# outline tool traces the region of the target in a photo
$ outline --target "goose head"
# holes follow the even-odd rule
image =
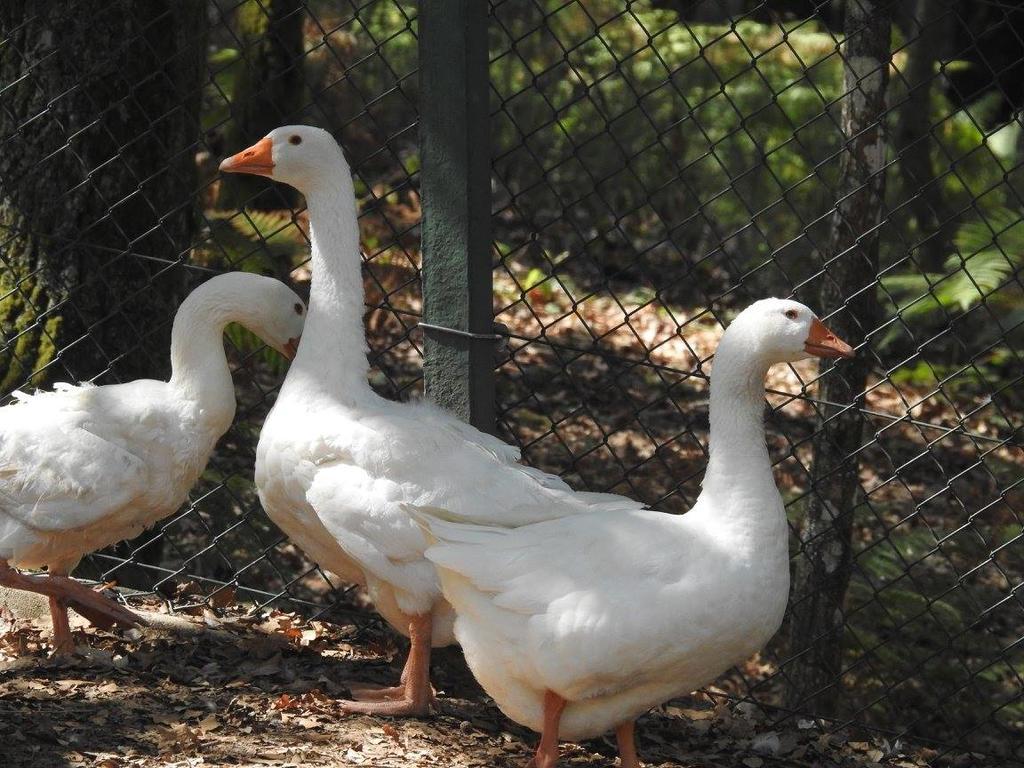
[[[292,125],[275,129],[250,147],[222,161],[219,167],[222,172],[251,174],[263,176],[289,185],[306,195],[315,190],[325,177],[337,176],[342,170],[347,174],[348,166],[340,147],[330,133],[320,128],[302,125]]]
[[[240,323],[289,360],[295,357],[305,321],[306,307],[298,295],[286,284],[274,278],[243,272],[231,272],[214,278],[206,283],[220,296],[215,298],[220,304],[220,311],[225,319]]]
[[[730,325],[726,334],[748,350],[753,355],[769,363],[793,362],[810,357],[833,358],[852,358],[854,354],[853,348],[830,331],[810,309],[801,303],[790,300],[768,298],[753,303],[740,313]]]
[[[250,322],[250,329],[270,346],[291,361],[296,355],[305,320],[306,306],[296,293],[284,283],[275,279],[267,278],[267,282],[262,285],[256,301],[260,311]]]

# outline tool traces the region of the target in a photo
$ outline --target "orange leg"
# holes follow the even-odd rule
[[[65,656],[73,654],[77,649],[71,633],[67,610],[67,602],[61,598],[52,596],[48,598],[53,628],[53,641],[54,654],[58,656]]]
[[[631,720],[618,726],[616,730],[616,735],[620,758],[621,768],[642,768],[637,754],[634,737],[635,721]]]
[[[538,745],[534,758],[527,764],[527,768],[555,768],[559,760],[559,728],[561,715],[566,705],[566,700],[549,690],[545,692],[543,707],[544,707],[544,720],[540,743]]]
[[[431,647],[431,638],[433,619],[431,613],[410,618],[409,633],[411,645],[408,658],[402,676],[402,685],[392,689],[379,689],[369,694],[378,700],[361,701],[357,700],[338,702],[346,712],[390,716],[429,716],[433,693],[429,680]]]
[[[54,628],[54,645],[57,653],[71,653],[74,649],[67,616],[67,608],[71,607],[93,621],[133,626],[142,623],[142,619],[126,608],[61,573],[51,573],[45,576],[31,576],[22,574],[10,567],[6,561],[0,560],[0,585],[41,594],[48,596]]]
[[[413,655],[411,651],[407,656],[400,678],[400,684],[396,686],[373,686],[373,685],[350,687],[353,698],[358,701],[374,701],[389,700],[404,697],[406,690],[406,684],[409,678]]]

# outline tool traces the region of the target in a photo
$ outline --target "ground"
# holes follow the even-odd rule
[[[278,611],[248,616],[241,607],[233,606],[188,617],[155,617],[159,626],[112,633],[77,624],[78,655],[63,659],[51,658],[45,622],[3,616],[0,628],[0,763],[9,768],[172,766],[372,766],[386,768],[426,765],[466,768],[518,768],[528,762],[536,736],[506,720],[471,679],[456,649],[437,653],[433,673],[440,696],[433,718],[398,720],[348,715],[336,705],[350,682],[386,684],[396,679],[403,651],[387,632],[312,621]],[[659,709],[640,720],[637,742],[647,766],[663,768],[771,768],[775,766],[925,766],[936,754],[925,749],[906,754],[882,741],[827,731],[810,719],[774,726],[753,705],[718,702],[704,694]],[[563,745],[563,765],[569,768],[617,765],[611,739],[581,745]],[[963,757],[939,761],[966,766]]]

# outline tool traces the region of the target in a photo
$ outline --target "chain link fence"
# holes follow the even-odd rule
[[[525,462],[563,474],[575,487],[626,493],[668,512],[685,512],[699,492],[707,445],[707,378],[720,329],[749,301],[771,294],[805,301],[858,348],[858,364],[819,367],[810,361],[772,371],[769,383],[768,442],[793,529],[794,586],[788,622],[766,651],[718,680],[711,693],[749,699],[776,716],[815,715],[936,746],[1024,760],[1022,345],[1024,236],[1020,171],[1024,150],[1024,13],[1009,3],[936,1],[491,0],[489,24],[495,319],[508,330],[496,366],[498,432],[523,447]],[[219,0],[165,4],[79,0],[53,15],[42,4],[10,3],[0,10],[0,242],[3,393],[62,380],[108,382],[165,374],[170,321],[179,298],[211,272],[240,268],[308,283],[306,213],[290,191],[262,180],[218,178],[217,161],[282,123],[307,122],[330,128],[347,150],[360,200],[373,385],[388,397],[407,398],[421,392],[418,102],[446,96],[419,92],[416,3],[404,0]],[[251,481],[256,437],[285,370],[279,360],[243,332],[228,335],[240,411],[186,508],[145,535],[87,558],[77,575],[160,593],[181,609],[232,594],[263,606],[277,601],[364,626],[350,593],[312,565],[265,519]]]
[[[0,214],[5,391],[63,380],[105,383],[166,373],[170,323],[179,298],[211,273],[235,269],[265,273],[308,286],[308,221],[289,190],[258,180],[219,180],[216,169],[221,157],[284,122],[308,122],[332,127],[344,143],[358,180],[367,270],[367,319],[375,362],[374,383],[383,394],[400,398],[419,385],[418,347],[409,334],[419,312],[415,110],[409,90],[415,74],[416,51],[413,18],[392,2],[345,8],[329,2],[191,2],[174,8],[155,4],[73,2],[61,19],[49,18],[44,6],[13,6],[4,11],[3,102],[6,206]],[[323,611],[333,585],[265,519],[251,482],[256,438],[284,373],[282,361],[242,330],[232,328],[227,342],[239,398],[238,416],[184,509],[136,539],[86,559],[78,575],[161,593],[182,609],[231,592],[264,605],[281,597]],[[66,333],[67,316],[79,313],[76,329]]]

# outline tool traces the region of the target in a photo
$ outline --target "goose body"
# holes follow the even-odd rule
[[[429,524],[439,543],[426,553],[441,569],[444,593],[457,612],[456,635],[474,676],[509,718],[538,732],[544,731],[544,692],[551,691],[568,701],[557,732],[560,739],[576,741],[598,736],[668,700],[695,690],[763,647],[780,625],[787,601],[789,579],[785,521],[778,501],[762,507],[763,524],[739,531],[708,503],[698,503],[681,518],[644,510],[620,514],[601,513],[541,523],[518,529],[475,527],[433,519]]]
[[[53,391],[30,395],[16,394],[16,402],[0,411],[0,518],[0,557],[21,568],[48,567],[59,573],[72,570],[84,554],[134,536],[178,507],[203,469],[216,440],[230,424],[231,414],[219,409],[205,413],[197,401],[166,397],[166,382],[138,380],[118,386],[57,385]]]
[[[426,666],[430,647],[453,643],[453,615],[442,595],[434,566],[424,556],[427,539],[405,505],[442,507],[460,519],[498,526],[513,526],[604,509],[618,511],[643,508],[641,504],[622,497],[574,492],[559,478],[519,464],[519,450],[468,425],[429,403],[401,404],[378,397],[368,385],[359,236],[352,176],[339,146],[327,132],[306,126],[289,126],[275,130],[252,147],[224,161],[221,170],[263,174],[296,187],[307,198],[312,242],[312,280],[309,315],[299,352],[261,434],[257,453],[256,480],[262,503],[272,520],[319,564],[347,581],[365,585],[379,612],[395,629],[411,638],[412,646],[404,678],[414,681],[373,697],[394,699],[346,702],[349,710],[390,714],[422,714],[427,710],[430,692]]]
[[[363,584],[381,615],[401,633],[409,635],[409,617],[432,612],[432,646],[443,646],[453,642],[451,611],[443,599],[434,566],[423,555],[428,541],[404,505],[441,506],[460,518],[495,525],[518,525],[605,508],[616,510],[641,508],[635,501],[605,494],[576,494],[560,479],[518,464],[519,450],[468,426],[428,403],[398,404],[379,397],[366,387],[356,402],[318,392],[306,364],[316,369],[318,356],[303,350],[316,348],[304,338],[293,368],[263,429],[257,453],[256,481],[262,503],[273,520],[317,562],[349,582]]]
[[[304,307],[294,292],[277,280],[244,273],[232,273],[212,278],[190,294],[177,312],[172,331],[170,381],[142,380],[106,386],[56,384],[53,391],[31,394],[17,393],[15,402],[0,409],[0,575],[14,579],[24,589],[44,582],[16,574],[10,567],[46,568],[56,580],[67,575],[87,553],[132,536],[178,509],[202,472],[217,441],[230,425],[235,413],[235,393],[221,338],[226,324],[239,321],[278,350],[290,355],[301,333]],[[68,650],[59,615],[54,618],[59,640]]]
[[[616,729],[624,766],[638,766],[632,737],[633,719],[652,707],[704,685],[763,646],[778,629],[786,607],[789,585],[787,521],[766,450],[763,421],[763,383],[770,364],[811,356],[849,356],[851,349],[828,332],[809,309],[795,302],[769,299],[753,304],[731,324],[716,352],[711,384],[710,458],[699,499],[683,517],[642,510],[613,514],[597,512],[510,529],[464,523],[441,508],[412,510],[428,529],[434,542],[425,555],[438,566],[444,595],[457,612],[455,634],[478,681],[510,718],[544,734],[534,766],[553,766],[557,761],[557,739],[585,739]]]

